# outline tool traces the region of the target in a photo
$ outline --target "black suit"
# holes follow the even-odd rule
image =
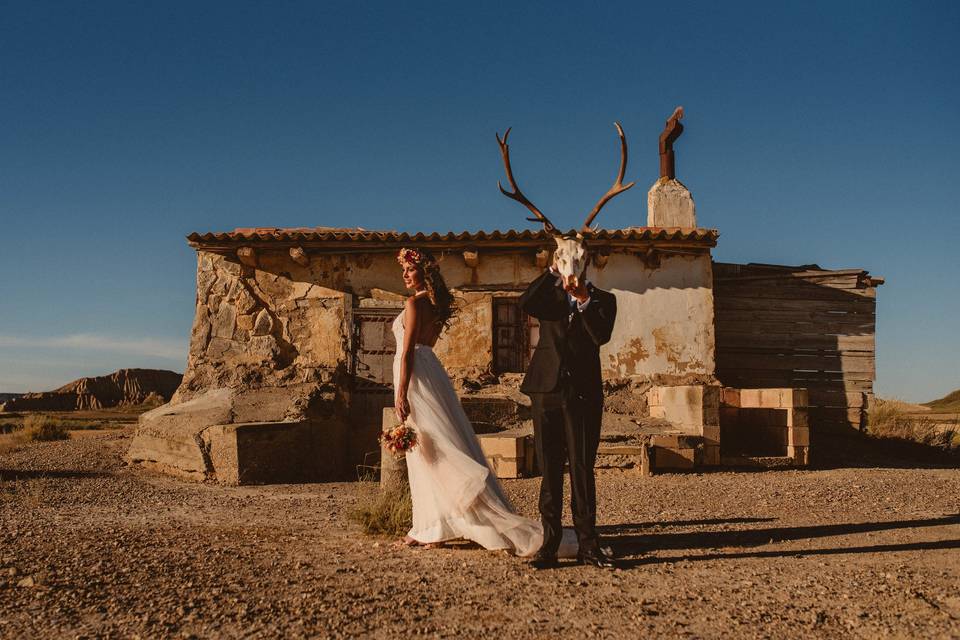
[[[603,407],[603,399],[599,347],[609,341],[616,317],[616,297],[612,294],[589,285],[590,302],[582,311],[572,306],[568,295],[558,284],[559,278],[548,271],[532,283],[520,298],[522,310],[540,321],[540,337],[520,390],[531,397],[538,459],[542,474],[539,506],[544,528],[544,551],[555,554],[562,536],[561,519],[563,500],[563,468],[566,461],[570,463],[573,517],[581,552],[597,549],[594,465],[599,441]]]

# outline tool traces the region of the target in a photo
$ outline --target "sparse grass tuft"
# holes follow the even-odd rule
[[[883,438],[897,438],[948,450],[954,449],[960,445],[960,424],[955,420],[947,423],[935,421],[925,416],[912,414],[907,411],[905,403],[897,400],[877,399],[868,411],[867,422],[867,432],[873,436]]]
[[[42,415],[34,414],[25,417],[21,428],[18,432],[24,440],[31,441],[43,441],[64,440],[69,438],[70,436],[63,422],[59,420]]]
[[[412,505],[409,486],[404,483],[401,487],[375,491],[365,493],[360,499],[357,506],[350,514],[350,519],[360,525],[365,533],[373,535],[403,536],[409,531],[412,524]]]

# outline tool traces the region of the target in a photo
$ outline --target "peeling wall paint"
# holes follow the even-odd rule
[[[200,251],[198,255],[197,302],[184,393],[214,386],[236,386],[252,382],[263,385],[310,381],[319,371],[349,368],[353,336],[353,308],[399,308],[407,293],[402,286],[401,271],[392,253],[315,255],[305,267],[293,261],[285,251],[258,252],[256,269],[224,256]],[[712,375],[714,370],[714,341],[711,261],[709,254],[664,256],[657,268],[648,267],[641,257],[628,253],[613,253],[601,269],[592,266],[588,276],[596,285],[617,295],[619,317],[611,340],[600,353],[606,379],[649,378],[659,375]],[[458,298],[458,315],[435,349],[453,377],[476,374],[491,369],[493,357],[493,298],[498,295],[515,296],[541,272],[530,249],[483,255],[475,267],[468,267],[460,253],[440,256],[443,275]]]

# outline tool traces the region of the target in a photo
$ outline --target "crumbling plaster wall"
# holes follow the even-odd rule
[[[354,300],[360,306],[397,306],[406,294],[394,253],[314,254],[308,266],[297,264],[283,251],[259,251],[256,269],[223,256],[202,251],[198,252],[197,303],[187,374],[179,395],[211,387],[282,384],[323,379],[349,362]],[[613,336],[600,354],[607,379],[648,379],[658,376],[712,376],[714,372],[714,333],[711,261],[709,255],[662,255],[658,265],[648,266],[633,253],[612,253],[602,268],[591,267],[588,277],[598,286],[617,295],[618,319]],[[492,360],[493,296],[514,295],[541,272],[530,250],[514,253],[479,255],[471,267],[460,252],[440,256],[442,272],[449,286],[458,291],[458,315],[435,349],[452,376],[474,376],[490,367]]]
[[[709,255],[663,255],[657,268],[648,267],[637,257],[627,254],[612,254],[603,269],[594,269],[589,277],[599,287],[616,294],[618,306],[617,322],[610,342],[601,349],[601,359],[606,379],[626,378],[645,379],[667,376],[686,380],[692,377],[713,377],[715,364],[715,348],[711,260]]]

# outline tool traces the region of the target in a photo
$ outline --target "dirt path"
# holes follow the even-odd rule
[[[0,637],[404,637],[417,634],[445,637],[642,637],[647,635],[748,638],[833,637],[960,637],[960,470],[880,468],[657,476],[651,479],[614,471],[598,475],[599,513],[606,540],[624,557],[624,570],[606,571],[574,566],[536,573],[511,556],[470,548],[408,550],[362,535],[346,518],[361,492],[375,488],[357,483],[228,488],[187,483],[121,466],[119,456],[130,441],[128,429],[62,442],[36,444],[0,458]],[[506,488],[522,512],[534,515],[538,480],[506,481]]]

